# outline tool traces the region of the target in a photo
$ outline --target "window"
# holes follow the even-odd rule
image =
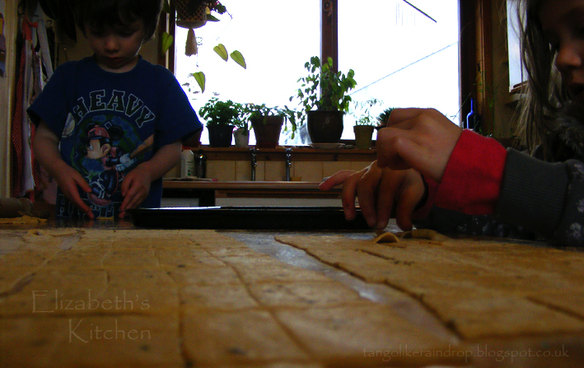
[[[354,69],[358,86],[351,96],[355,101],[365,101],[371,98],[381,99],[383,107],[435,107],[455,122],[459,118],[459,105],[458,0],[421,0],[405,2],[401,0],[372,0],[361,6],[350,0],[339,0],[339,70]],[[343,137],[352,138],[352,129],[345,128]],[[354,118],[344,124],[352,126]]]
[[[459,114],[458,0],[409,0],[371,0],[364,4],[348,0],[338,0],[339,58],[339,70],[345,72],[353,68],[358,85],[351,95],[356,102],[364,102],[374,97],[382,102],[373,113],[377,114],[387,107],[434,107],[455,121]],[[265,103],[269,105],[290,105],[289,97],[296,93],[298,77],[305,75],[304,64],[311,56],[320,55],[321,0],[274,1],[270,0],[222,0],[232,17],[224,16],[219,23],[210,23],[195,31],[203,43],[199,48],[199,55],[188,57],[183,54],[187,29],[176,28],[176,75],[181,83],[190,83],[198,91],[195,80],[187,76],[194,71],[203,70],[208,78],[205,94],[191,94],[193,107],[197,110],[214,94],[239,102]],[[247,71],[231,61],[224,63],[211,49],[219,42],[223,43],[230,53],[234,48],[242,52],[247,62]],[[354,139],[352,127],[355,117],[350,114],[345,119],[344,139]],[[207,139],[204,130],[203,143]],[[300,143],[286,141],[280,143]]]
[[[514,1],[507,1],[507,24],[508,46],[509,70],[509,84],[511,88],[520,84],[525,80],[525,72],[521,62],[520,39],[519,31],[520,27],[518,16],[517,5]]]
[[[176,28],[176,75],[181,84],[187,82],[193,84],[192,90],[199,90],[194,79],[188,77],[189,73],[199,70],[205,71],[207,82],[205,94],[192,94],[192,104],[196,111],[211,97],[216,94],[223,98],[243,103],[263,103],[274,106],[290,105],[289,97],[296,93],[298,79],[304,72],[304,64],[312,56],[320,54],[320,0],[303,0],[285,1],[263,0],[221,0],[231,15],[224,14],[220,22],[214,23],[209,22],[204,27],[195,30],[196,36],[202,40],[198,55],[187,57],[184,52],[187,30],[183,28]],[[226,63],[216,55],[212,48],[219,43],[224,43],[229,53],[237,48],[244,56],[247,64],[246,71],[231,60]],[[207,144],[208,140],[204,129],[202,142]],[[255,144],[253,133],[250,137],[250,143]]]

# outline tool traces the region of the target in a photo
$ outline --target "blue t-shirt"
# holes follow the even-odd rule
[[[140,58],[137,64],[131,71],[123,73],[111,73],[100,68],[90,56],[79,61],[65,63],[58,68],[41,93],[27,111],[35,123],[42,120],[60,139],[59,148],[64,161],[82,174],[92,189],[89,194],[80,191],[85,202],[90,206],[96,217],[115,217],[122,200],[121,184],[126,174],[139,164],[150,159],[160,147],[180,140],[203,128],[187,97],[172,73],[163,67],[152,64]],[[61,217],[78,217],[84,215],[59,192],[57,199],[57,215]],[[149,195],[141,207],[159,207],[162,190],[162,179],[152,182]]]

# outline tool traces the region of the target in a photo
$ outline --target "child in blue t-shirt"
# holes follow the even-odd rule
[[[162,67],[148,63],[138,55],[142,44],[153,36],[161,9],[161,0],[86,0],[76,2],[77,22],[94,54],[82,60],[63,64],[55,72],[40,95],[27,111],[37,126],[33,147],[37,160],[57,182],[59,189],[57,197],[57,216],[73,218],[124,217],[127,210],[138,207],[159,207],[162,191],[162,176],[180,160],[181,145],[186,139],[198,143],[202,127],[185,94],[171,72]]]

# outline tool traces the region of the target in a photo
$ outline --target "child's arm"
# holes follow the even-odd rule
[[[124,179],[121,187],[121,191],[124,198],[120,207],[120,217],[125,217],[125,210],[136,208],[145,200],[149,193],[151,183],[160,178],[175,165],[180,159],[182,143],[178,141],[163,146],[155,153],[151,159],[142,163],[128,173]]]
[[[378,135],[378,157],[379,167],[388,166],[394,169],[411,167],[423,174],[425,178],[438,184],[434,205],[472,215],[489,214],[493,213],[499,196],[507,152],[504,147],[493,139],[483,137],[470,131],[461,129],[436,110],[430,109],[395,109],[388,120],[388,128],[381,129]]]
[[[91,218],[95,217],[87,204],[83,202],[79,194],[79,188],[84,191],[90,193],[91,189],[80,173],[63,161],[58,149],[59,139],[47,126],[42,120],[37,127],[33,144],[33,149],[37,160],[56,181],[59,187],[65,196],[74,203]]]

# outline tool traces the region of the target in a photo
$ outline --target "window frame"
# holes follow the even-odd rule
[[[459,48],[460,60],[460,101],[461,111],[459,124],[462,124],[463,119],[470,110],[470,97],[474,98],[477,102],[477,108],[482,117],[483,129],[488,132],[493,132],[493,115],[490,109],[486,108],[488,101],[493,99],[493,90],[484,86],[491,86],[493,82],[492,47],[492,22],[491,18],[492,0],[479,0],[467,1],[459,0],[459,24],[460,44]],[[321,0],[321,59],[332,57],[335,71],[338,67],[338,0]],[[162,42],[162,33],[167,32],[174,37],[175,24],[174,17],[164,13],[160,20],[158,36],[158,43]],[[174,49],[170,48],[167,53],[159,55],[159,64],[164,65],[173,72],[175,71],[175,58]],[[171,1],[170,14],[175,14],[175,10]]]

